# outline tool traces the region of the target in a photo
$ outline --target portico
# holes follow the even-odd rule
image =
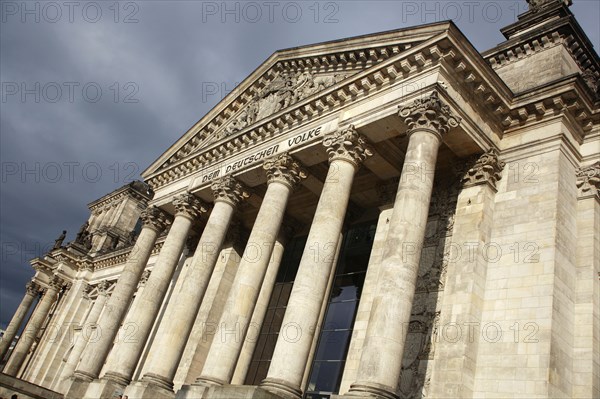
[[[14,376],[60,363],[52,351],[36,352],[53,304],[60,321],[77,314],[100,333],[95,341],[76,340],[56,377],[47,372],[42,379],[70,398],[111,398],[120,393],[133,398],[284,399],[512,396],[510,384],[519,380],[518,369],[541,384],[517,384],[525,394],[537,397],[581,396],[598,392],[595,340],[600,330],[595,302],[589,299],[598,285],[588,260],[598,259],[592,239],[597,212],[599,129],[597,99],[581,73],[599,73],[597,56],[585,44],[564,2],[537,4],[505,32],[507,42],[481,56],[452,23],[446,22],[276,52],[142,174],[148,185],[124,187],[91,204],[92,215],[76,242],[47,254],[8,331],[18,331],[41,286],[46,290],[26,326],[33,334],[20,338],[3,372]],[[522,60],[577,40],[586,51],[563,50],[576,61],[555,68],[585,67],[527,92],[517,91],[514,71]],[[96,292],[94,300],[62,300],[59,291],[84,292],[86,283]],[[583,353],[586,364],[578,368],[590,388],[572,376],[575,355]],[[592,330],[592,338],[572,326],[575,318]],[[565,28],[542,22],[565,17]],[[520,339],[533,327],[536,341]],[[556,370],[563,378],[546,378],[549,369]]]

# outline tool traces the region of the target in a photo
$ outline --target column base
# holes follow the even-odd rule
[[[65,399],[79,399],[84,398],[86,392],[90,384],[93,380],[93,377],[85,373],[76,372],[76,374],[64,381],[64,385]]]
[[[287,399],[287,397],[279,396],[260,387],[256,386],[242,386],[236,385],[214,386],[210,387],[193,384],[183,386],[176,396],[177,399]],[[156,396],[153,398],[163,398],[160,396]],[[138,397],[133,398],[129,397],[133,399],[138,399]]]
[[[373,383],[355,383],[350,386],[350,391],[343,395],[335,395],[331,398],[356,399],[399,399],[399,397],[390,387],[379,384]]]
[[[113,399],[118,396],[123,394],[124,391],[128,384],[129,383],[123,383],[120,381],[116,381],[109,377],[108,379],[106,375],[100,379],[97,379],[90,383],[85,395],[79,398],[85,397],[87,399]]]
[[[144,398],[153,399],[157,398],[166,399],[175,399],[175,393],[171,390],[166,389],[152,382],[140,380],[141,381],[135,381],[128,386],[127,387],[124,392],[124,396],[127,396],[132,399],[146,399]]]
[[[280,398],[287,399],[301,399],[302,393],[300,389],[295,388],[291,387],[284,381],[271,378],[267,378],[261,382],[261,388],[270,392]]]

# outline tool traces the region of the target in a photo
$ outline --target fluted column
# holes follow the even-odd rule
[[[108,292],[110,285],[107,281],[102,281],[97,285],[98,295],[85,321],[81,327],[81,332],[79,338],[77,339],[64,367],[62,373],[62,378],[67,378],[71,376],[75,370],[85,348],[90,341],[94,341],[99,338],[102,333],[97,324],[99,318],[110,295]]]
[[[50,281],[49,285],[35,309],[31,317],[19,339],[3,371],[4,374],[16,377],[25,360],[34,341],[49,314],[50,308],[55,301],[59,290],[64,283],[62,279],[55,277]]]
[[[150,354],[147,369],[141,381],[172,391],[173,387],[173,381],[177,368],[214,268],[234,213],[240,202],[249,196],[245,188],[233,178],[228,176],[221,179],[211,186],[214,198],[214,206],[202,234],[180,290],[176,293],[173,304],[167,308],[168,317],[177,322],[169,323],[161,323],[154,341],[149,352]]]
[[[130,381],[157,316],[177,265],[179,261],[192,224],[203,213],[207,211],[204,204],[191,193],[184,193],[174,198],[173,203],[176,210],[173,223],[150,276],[143,291],[137,300],[142,311],[129,313],[123,325],[135,327],[135,339],[127,340],[122,340],[116,343],[108,359],[108,369],[104,377],[119,385],[127,385]],[[170,315],[166,315],[165,322],[169,322]]]
[[[295,160],[286,153],[267,160],[263,165],[268,177],[268,186],[252,230],[218,326],[220,331],[242,331],[241,335],[233,334],[221,334],[221,339],[214,340],[209,352],[202,372],[197,382],[207,384],[215,384],[222,385],[230,382],[243,344],[245,335],[260,291],[278,233],[280,229],[289,197],[293,189],[306,174]]]
[[[39,292],[40,288],[36,282],[31,281],[26,284],[26,292],[20,304],[5,331],[1,341],[0,342],[0,363],[1,363],[24,320],[35,298]]]
[[[312,342],[333,264],[334,255],[346,213],[354,176],[360,165],[371,153],[363,138],[351,127],[325,137],[323,143],[327,148],[330,164],[327,177],[319,200],[293,287],[267,376],[261,385],[265,389],[283,397],[301,398],[301,383]]]
[[[77,367],[74,376],[82,383],[88,383],[98,376],[111,349],[121,323],[126,313],[139,281],[149,259],[159,233],[165,228],[169,221],[168,215],[156,207],[152,206],[143,211],[141,216],[143,227],[129,256],[110,298],[106,303],[106,307],[99,320],[97,328],[101,332],[97,341],[88,343],[81,357],[81,361]],[[86,390],[79,384],[74,384],[66,396],[77,398],[82,397]]]
[[[348,395],[365,396],[380,398],[398,398],[397,391],[405,340],[410,319],[418,269],[430,202],[438,151],[443,134],[450,128],[458,125],[459,119],[453,116],[448,106],[439,101],[437,92],[433,92],[429,97],[417,100],[408,106],[401,108],[400,115],[408,125],[409,142],[383,252],[379,277],[357,375],[357,381],[351,385]]]

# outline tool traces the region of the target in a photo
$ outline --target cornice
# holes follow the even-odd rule
[[[88,204],[88,207],[92,213],[99,213],[104,207],[112,205],[120,201],[124,198],[130,198],[141,204],[141,206],[145,208],[147,204],[151,197],[143,194],[133,188],[129,184],[119,188],[97,200],[94,201]]]
[[[497,129],[500,135],[505,131],[535,123],[549,116],[554,116],[558,113],[568,113],[581,126],[580,137],[584,136],[597,121],[594,102],[581,79],[576,75],[515,96],[489,65],[454,25],[449,25],[449,29],[420,44],[386,59],[331,86],[240,131],[193,154],[173,165],[147,176],[147,181],[155,190],[221,161],[254,145],[264,142],[287,129],[299,126],[318,117],[322,118],[334,113],[340,108],[377,93],[395,84],[416,76],[432,68],[439,67],[447,70],[460,90],[476,103],[481,112],[486,113],[486,120]],[[287,67],[302,68],[299,62],[289,63]]]
[[[351,76],[338,83],[268,117],[263,119],[220,142],[214,144],[168,168],[147,177],[149,183],[155,190],[181,177],[185,176],[246,148],[266,140],[272,137],[283,129],[299,125],[316,117],[322,117],[338,108],[390,85],[396,81],[402,80],[424,69],[437,64],[444,55],[443,48],[436,44],[447,35],[445,31],[436,37],[358,73]]]
[[[537,29],[513,37],[494,48],[482,53],[482,55],[495,70],[510,64],[527,58],[539,52],[561,44],[571,55],[573,59],[583,73],[591,74],[596,80],[600,78],[600,61],[589,40],[567,7],[560,7],[550,11],[559,13],[556,20],[546,22]],[[544,13],[538,18],[548,18],[548,13]],[[595,89],[587,85],[592,94]],[[516,25],[523,23],[519,21]]]
[[[129,247],[100,256],[93,261],[94,271],[96,271],[123,264],[126,262],[133,247]],[[166,239],[167,237],[163,236],[158,238],[152,250],[151,255],[152,256],[158,255]]]

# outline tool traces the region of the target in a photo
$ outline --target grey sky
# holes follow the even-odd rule
[[[2,85],[0,104],[0,157],[2,169],[0,192],[0,327],[5,327],[22,297],[25,283],[34,274],[27,260],[43,253],[64,228],[70,241],[88,215],[86,204],[135,178],[187,130],[275,50],[449,19],[453,19],[478,50],[483,51],[502,41],[499,29],[515,21],[517,14],[526,10],[525,0],[456,2],[448,1],[308,1],[206,2],[198,1],[66,2],[0,1],[0,78]],[[597,49],[599,41],[600,1],[575,0],[571,9]]]

